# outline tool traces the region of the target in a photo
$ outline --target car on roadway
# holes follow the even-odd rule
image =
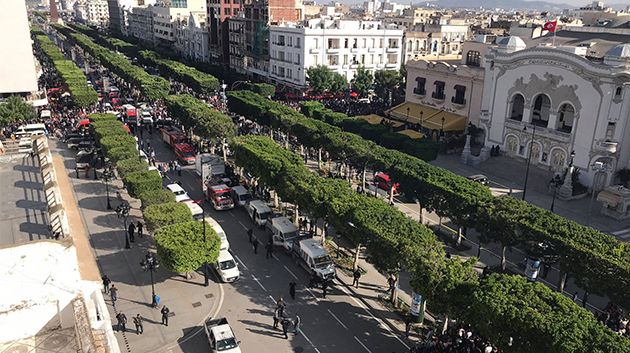
[[[246,209],[248,214],[250,218],[258,227],[263,228],[267,224],[268,220],[273,214],[272,210],[267,204],[267,203],[261,200],[250,200],[247,204]]]
[[[239,346],[240,342],[236,340],[236,337],[226,318],[222,318],[218,319],[207,320],[204,325],[204,330],[208,339],[210,347],[212,353],[241,353]]]
[[[470,180],[479,183],[483,185],[489,185],[489,180],[487,176],[480,174],[476,174],[478,175],[471,175],[466,178]]]
[[[191,199],[187,193],[180,185],[176,184],[170,184],[166,186],[167,189],[174,193],[176,198],[176,202],[182,202],[187,200],[191,200]]]
[[[212,266],[219,276],[222,282],[227,283],[233,282],[239,279],[240,275],[240,272],[238,268],[238,265],[234,258],[228,250],[221,250],[218,257],[216,261]]]
[[[225,251],[229,250],[230,244],[228,240],[225,232],[221,226],[216,220],[211,217],[206,217],[206,221],[208,225],[212,228],[219,237],[221,241],[220,249],[221,251]]]

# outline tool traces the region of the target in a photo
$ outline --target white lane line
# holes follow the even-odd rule
[[[355,335],[354,338],[367,352],[372,353],[372,351],[365,346]]]
[[[229,212],[230,216],[236,220],[243,228],[247,230],[248,228],[232,213],[234,212]]]
[[[292,276],[294,278],[297,280],[298,280],[298,277],[291,271],[289,269],[286,265],[283,265],[283,266]]]
[[[340,289],[347,295],[365,311],[367,312],[369,316],[373,318],[380,326],[384,328],[395,338],[404,346],[408,349],[410,349],[410,347],[403,341],[380,319],[374,316],[368,308],[366,307],[358,300],[347,291],[343,286],[344,285],[340,285],[336,287]]]
[[[311,290],[310,288],[306,287],[306,289],[313,297],[318,303],[320,300]]]
[[[256,282],[263,290],[267,292],[267,290],[256,277],[252,274],[252,277]]]
[[[313,343],[306,335],[302,329],[300,327],[299,331],[301,334],[306,340],[314,349],[317,353],[321,353],[318,349]]]
[[[247,266],[244,263],[236,254],[232,253],[232,254],[243,267],[245,270],[249,271]]]
[[[275,305],[276,303],[277,305],[277,302],[270,294],[269,297]]]
[[[332,315],[335,320],[347,330],[349,330],[347,326],[341,322],[341,320],[329,309],[326,310]]]

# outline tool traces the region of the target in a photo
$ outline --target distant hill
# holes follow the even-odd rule
[[[505,0],[437,0],[433,1],[427,1],[419,2],[413,5],[422,6],[428,3],[435,6],[447,8],[459,8],[476,9],[481,8],[488,9],[501,8],[507,10],[539,10],[544,11],[568,9],[575,8],[576,5],[565,4],[561,3],[553,3],[546,1]]]

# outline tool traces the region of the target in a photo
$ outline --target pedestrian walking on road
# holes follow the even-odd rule
[[[353,283],[352,285],[356,287],[354,288],[358,288],[359,286],[359,280],[361,276],[361,273],[358,267],[354,272],[353,275]]]
[[[139,312],[133,319],[134,324],[136,329],[136,334],[143,334],[143,319],[140,315]]]
[[[168,326],[168,316],[170,312],[170,311],[166,305],[165,304],[161,310],[162,318],[162,324],[166,326]]]
[[[276,329],[277,329],[278,324],[280,321],[281,316],[280,313],[280,309],[278,308],[277,307],[274,311],[273,320],[274,320],[273,324],[273,328]]]
[[[587,302],[589,295],[588,291],[585,291],[582,297],[582,304],[583,308],[586,308]]]
[[[117,300],[117,296],[118,290],[115,286],[115,285],[112,284],[110,290],[110,294],[112,302],[112,304],[115,308],[115,304]]]
[[[272,258],[273,252],[273,242],[270,240],[266,245],[265,247],[266,251],[266,259],[268,259]]]
[[[294,334],[298,335],[300,327],[301,323],[301,319],[298,313],[296,313],[296,315],[294,325]]]
[[[116,316],[118,322],[117,326],[119,331],[121,330],[124,332],[126,332],[126,327],[127,319],[126,315],[122,312],[119,312]]]
[[[175,168],[178,174],[178,176],[182,176],[182,170],[181,166],[178,162],[174,162],[177,164],[175,164]]]
[[[572,299],[573,301],[577,303],[578,299],[578,292],[576,291],[573,296]]]
[[[296,290],[296,283],[292,281],[289,284],[289,293],[292,299],[295,300]]]
[[[280,297],[277,302],[276,310],[277,308],[279,315],[279,317],[283,317],[284,315],[284,310],[286,305],[282,297]]]
[[[105,295],[109,293],[109,285],[111,284],[111,280],[109,279],[107,275],[103,275],[102,277],[102,281],[104,288]]]
[[[135,224],[132,222],[131,222],[128,227],[128,231],[130,240],[132,242],[134,242]]]
[[[136,227],[138,236],[141,238],[143,237],[143,223],[140,221],[138,221]]]
[[[257,250],[259,243],[258,239],[256,238],[254,238],[253,241],[252,240],[254,254],[257,254]]]
[[[281,324],[284,336],[285,336],[285,339],[288,339],[288,328],[290,324],[288,319],[287,318],[283,318],[281,322]]]
[[[326,298],[327,293],[328,283],[325,279],[322,284],[322,290],[323,298]]]
[[[396,282],[394,277],[393,274],[390,273],[387,280],[388,284],[388,292],[393,292],[395,286],[395,282]]]
[[[252,243],[253,237],[253,228],[249,228],[251,229],[248,229],[247,233],[250,245]]]

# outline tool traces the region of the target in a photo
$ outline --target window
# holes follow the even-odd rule
[[[535,125],[543,127],[547,127],[549,121],[550,107],[551,107],[550,100],[548,96],[544,94],[540,94],[535,98],[534,102],[531,119],[531,123]]]
[[[615,122],[608,122],[606,132],[606,137],[605,135],[606,141],[612,141],[614,137],[615,127]]]
[[[408,41],[407,48],[407,52],[411,52],[413,48],[412,49],[413,45],[413,41],[409,40],[411,41]]]
[[[575,116],[575,110],[571,104],[563,104],[558,112],[558,123],[557,130],[569,133],[571,134]]]
[[[466,101],[465,97],[466,87],[461,85],[455,85],[455,96],[452,97],[451,101],[456,104],[465,105]]]
[[[470,66],[479,67],[481,58],[480,53],[479,51],[468,51],[466,57],[466,65]]]
[[[317,50],[319,47],[319,43],[318,38],[314,38],[314,46]]]
[[[346,53],[343,58],[343,63],[344,65],[348,65],[348,56]]]
[[[297,48],[301,48],[301,38],[299,37],[296,38],[296,43],[295,47]]]
[[[230,0],[224,0],[222,1],[226,4],[229,4],[230,2]]]
[[[413,91],[414,91],[414,94],[423,95],[423,96],[426,95],[425,85],[426,83],[426,79],[423,77],[417,77],[416,80],[416,86]]]
[[[360,61],[362,65],[365,65],[365,54],[362,54],[360,58],[361,59]]]
[[[355,37],[355,39],[353,39],[353,44],[352,48],[356,49],[358,46],[358,41]]]
[[[622,87],[617,87],[615,91],[615,98],[620,98],[622,93]]]
[[[299,53],[297,53],[296,56],[295,64],[299,65],[301,60],[300,60],[301,58]]]
[[[517,94],[512,98],[511,107],[511,112],[509,116],[509,118],[513,120],[522,121],[524,108],[524,98],[521,94]]]
[[[313,55],[312,59],[313,65],[317,65],[319,64],[318,61],[318,57],[317,55]]]
[[[292,69],[287,69],[286,72],[286,76],[288,79],[292,79]]]
[[[367,48],[367,40],[368,39],[364,38],[362,40],[362,48]]]
[[[349,43],[349,39],[347,38],[345,39],[344,40],[344,48],[348,48]]]
[[[440,100],[444,100],[445,98],[444,90],[445,86],[445,82],[441,81],[434,81],[435,89],[432,95],[432,98]]]
[[[231,9],[229,8],[224,8],[224,15],[231,15]]]

